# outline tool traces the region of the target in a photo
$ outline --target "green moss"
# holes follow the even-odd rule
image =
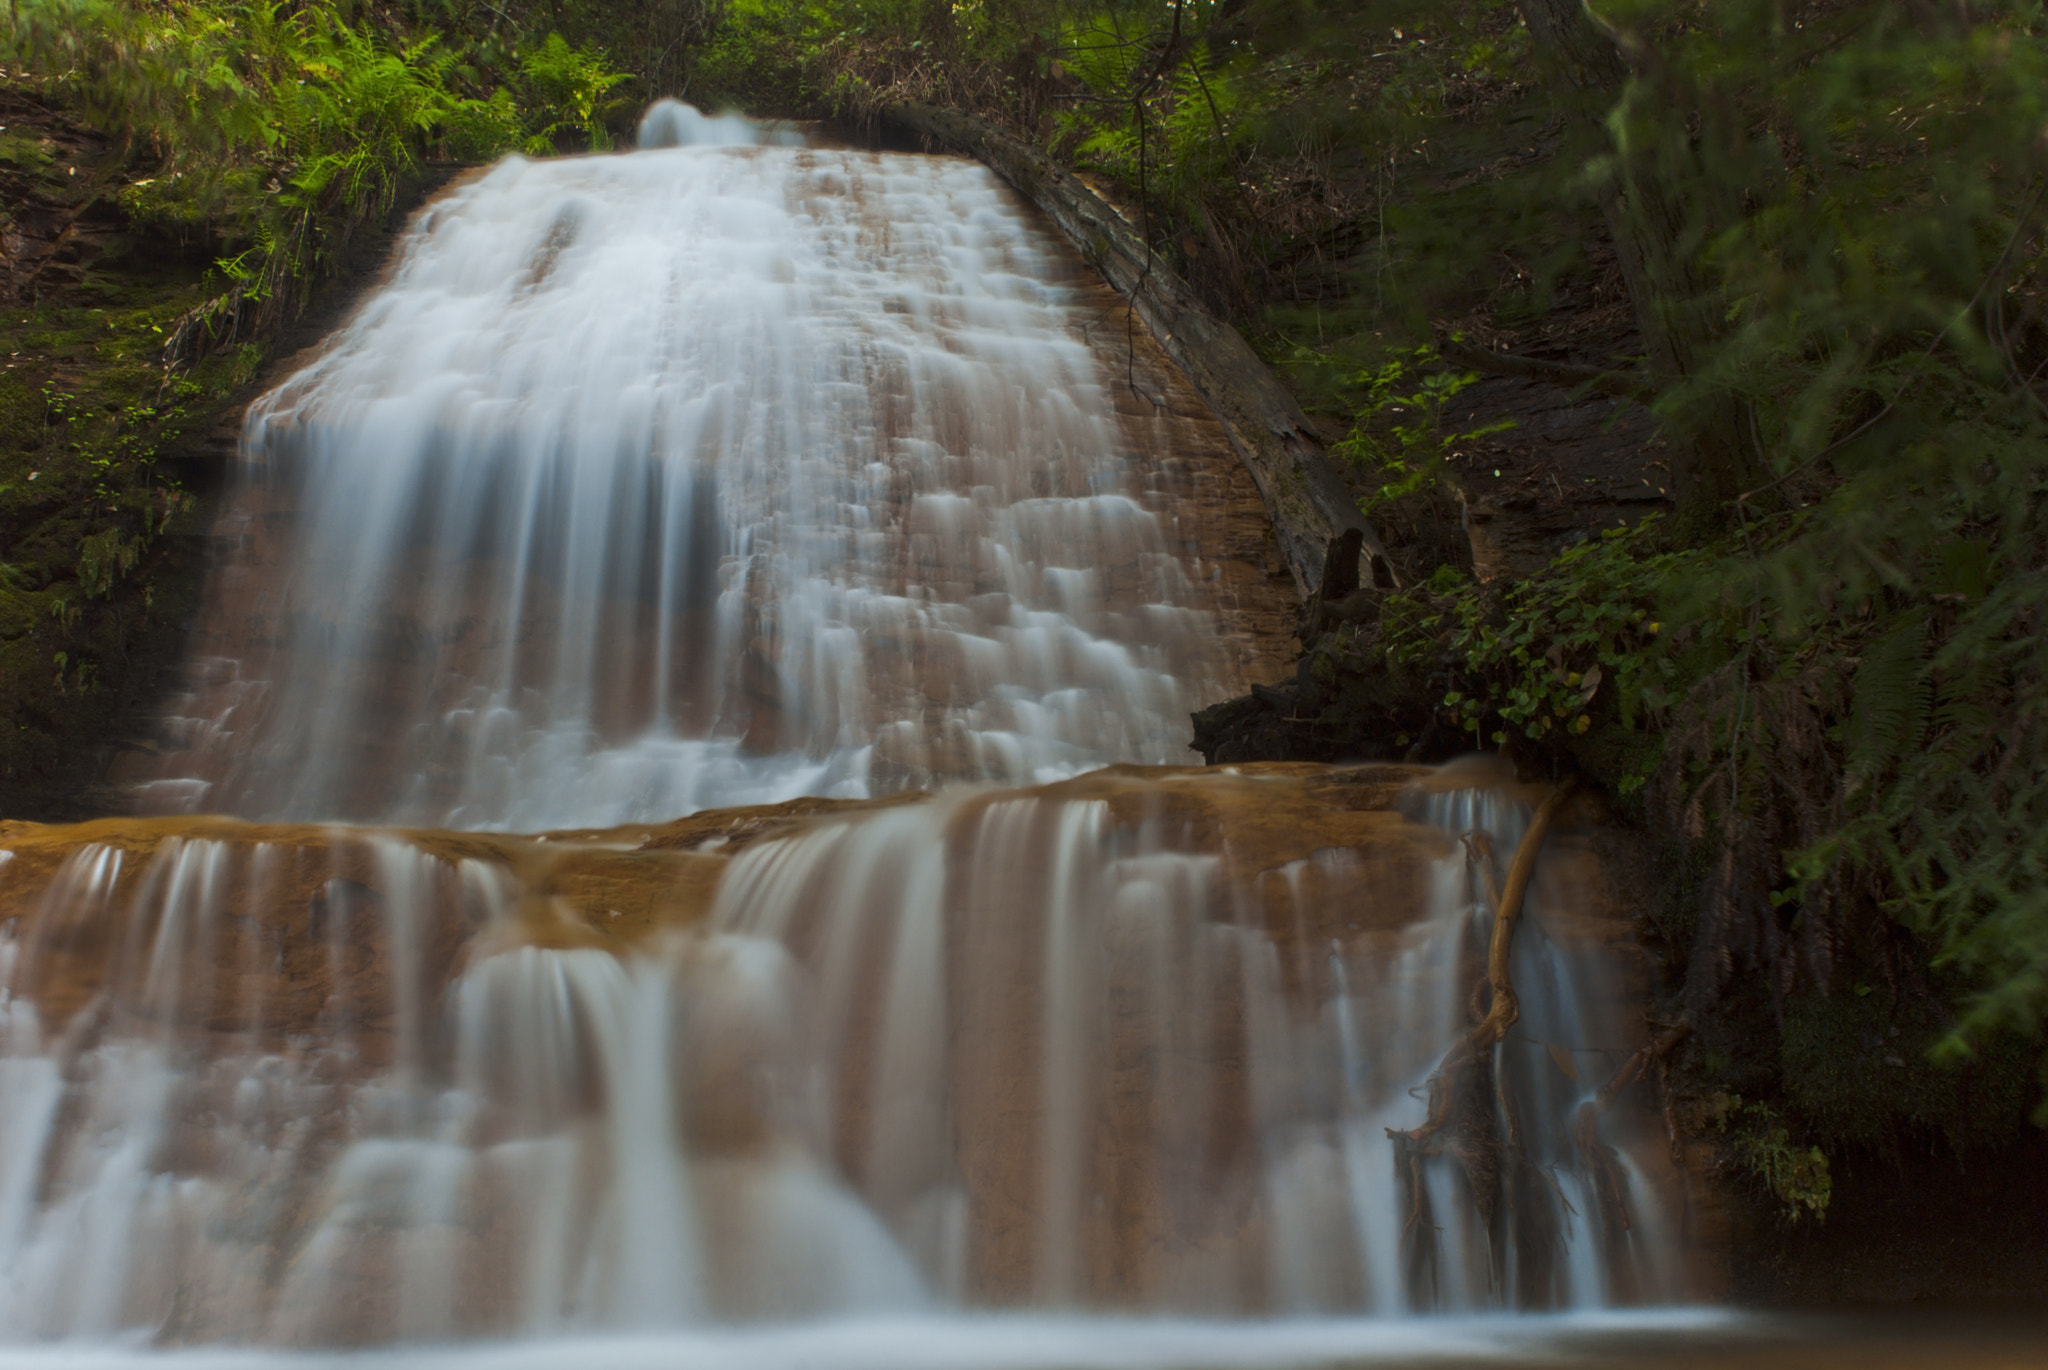
[[[189,435],[209,427],[255,373],[261,349],[235,349],[209,359],[186,375],[166,374],[160,362],[162,339],[178,318],[209,292],[202,271],[131,253],[108,255],[35,305],[0,313],[0,550],[0,817],[77,817],[107,748],[158,689],[161,670],[174,659],[198,581],[198,559],[177,533],[192,529],[199,504],[176,477],[168,458],[186,453]]]
[[[1705,1102],[1705,1114],[1727,1138],[1730,1152],[1739,1169],[1774,1198],[1787,1222],[1797,1222],[1807,1215],[1823,1221],[1833,1196],[1833,1180],[1828,1157],[1821,1147],[1794,1142],[1791,1129],[1769,1105],[1746,1101],[1739,1095],[1718,1092]]]
[[[42,398],[21,376],[9,371],[0,371],[0,499],[8,484],[25,476],[26,468],[17,473],[13,468],[23,465],[27,457],[41,447],[44,434]]]
[[[0,132],[0,163],[31,175],[42,172],[52,165],[53,158],[44,138],[30,129],[8,129]]]

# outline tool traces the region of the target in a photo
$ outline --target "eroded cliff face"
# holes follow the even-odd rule
[[[1699,1288],[1687,1201],[1652,1111],[1631,1097],[1601,1124],[1631,1174],[1627,1231],[1599,1223],[1563,1120],[1642,1040],[1627,911],[1597,859],[1597,814],[1571,814],[1547,845],[1520,951],[1524,1024],[1502,1049],[1500,1083],[1530,1147],[1582,1206],[1474,1217],[1452,1160],[1433,1161],[1410,1190],[1392,1171],[1383,1129],[1420,1122],[1416,1087],[1470,1015],[1485,876],[1457,835],[1476,824],[1509,841],[1524,808],[1489,775],[1283,765],[1214,772],[1120,767],[1049,787],[870,802],[808,800],[626,829],[526,837],[162,819],[0,827],[0,953],[8,1129],[0,1145],[0,1261],[16,1294],[4,1325],[47,1334],[154,1325],[171,1342],[230,1338],[329,1343],[964,1303],[1243,1312],[1661,1299]],[[94,1249],[123,1253],[83,1279]]]
[[[242,407],[276,375],[271,358],[292,355],[332,327],[379,264],[406,212],[446,171],[418,177],[390,215],[336,246],[339,274],[318,284],[308,313],[288,328],[256,337],[227,325],[201,348],[185,323],[223,288],[213,263],[223,248],[206,224],[168,226],[134,223],[121,205],[123,189],[155,172],[155,154],[87,127],[27,84],[0,78],[0,817],[71,820],[129,808],[130,798],[105,782],[110,765],[156,746],[150,719],[173,684],[208,563],[213,500],[234,460]]]
[[[217,417],[222,385],[234,384],[220,366],[173,385],[157,363],[164,331],[202,297],[203,258],[129,232],[113,197],[134,171],[127,150],[53,112],[29,93],[0,79],[0,813],[12,817],[78,816],[95,810],[88,793],[120,722],[160,690],[197,587],[192,482],[176,461],[190,432]]]

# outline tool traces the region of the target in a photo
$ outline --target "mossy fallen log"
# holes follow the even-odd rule
[[[1270,515],[1281,554],[1305,600],[1324,583],[1326,563],[1339,539],[1356,530],[1363,548],[1362,577],[1367,584],[1393,584],[1393,577],[1377,539],[1291,394],[1231,325],[1212,314],[1178,275],[1168,268],[1113,207],[1044,152],[973,115],[916,103],[890,106],[883,115],[904,128],[982,160],[1047,214],[1105,280],[1133,303],[1137,313],[1217,415],[1255,481]]]

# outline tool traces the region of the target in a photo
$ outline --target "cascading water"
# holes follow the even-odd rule
[[[162,820],[7,833],[5,1149],[0,1161],[0,1327],[37,1336],[153,1328],[169,1339],[377,1342],[965,1306],[1111,1307],[1212,1314],[1594,1306],[1682,1289],[1661,1224],[1669,1165],[1626,1118],[1608,1129],[1628,1177],[1627,1226],[1605,1231],[1566,1120],[1631,1047],[1613,968],[1618,927],[1570,838],[1557,838],[1514,955],[1524,1017],[1496,1055],[1500,1082],[1550,1183],[1534,1207],[1482,1222],[1449,1160],[1404,1189],[1385,1132],[1420,1121],[1416,1092],[1468,1018],[1471,959],[1487,925],[1482,873],[1450,833],[1477,829],[1511,845],[1526,810],[1418,769],[1282,767],[1232,775],[1114,769],[1033,791],[955,791],[938,800],[556,840]]]
[[[320,358],[250,409],[245,444],[253,476],[243,504],[269,497],[296,511],[282,564],[231,556],[212,618],[266,626],[233,662],[206,661],[182,727],[194,745],[151,790],[158,809],[519,828],[623,822],[810,793],[857,795],[959,779],[1038,782],[1110,761],[1180,760],[1188,708],[1240,685],[1236,662],[1218,647],[1211,566],[1180,537],[1145,450],[1171,448],[1171,423],[1121,424],[1058,253],[979,166],[952,159],[730,144],[745,126],[664,108],[648,119],[657,143],[707,131],[715,144],[537,163],[514,158],[450,193],[418,221],[391,278]]]
[[[1236,680],[1229,598],[1171,484],[1172,406],[1119,407],[1056,253],[979,168],[955,160],[761,145],[747,126],[660,106],[644,135],[659,151],[494,168],[424,214],[389,281],[325,353],[251,411],[249,476],[210,621],[255,620],[241,656],[201,659],[182,715],[189,747],[145,795],[159,809],[227,808],[268,822],[170,815],[55,828],[0,823],[0,1337],[328,1346],[545,1337],[993,1307],[1223,1316],[1590,1307],[1671,1300],[1688,1288],[1674,1225],[1684,1203],[1664,1141],[1629,1106],[1583,1111],[1642,1038],[1627,930],[1581,829],[1551,836],[1512,954],[1522,1018],[1488,1060],[1499,1146],[1397,1163],[1390,1133],[1422,1122],[1426,1080],[1474,1019],[1494,882],[1528,823],[1528,799],[1491,771],[1273,766],[1206,771],[1105,764],[1172,760],[1187,706]],[[1488,1161],[1536,1178],[1483,1203]]]

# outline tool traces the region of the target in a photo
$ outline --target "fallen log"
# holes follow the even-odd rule
[[[899,126],[980,159],[1046,213],[1109,284],[1130,300],[1139,317],[1217,415],[1260,491],[1286,563],[1305,601],[1325,582],[1325,568],[1347,531],[1358,533],[1364,584],[1390,586],[1397,583],[1379,542],[1291,394],[1231,325],[1210,313],[1187,284],[1158,257],[1115,209],[1045,153],[974,115],[917,103],[903,103],[886,108],[881,115]]]

